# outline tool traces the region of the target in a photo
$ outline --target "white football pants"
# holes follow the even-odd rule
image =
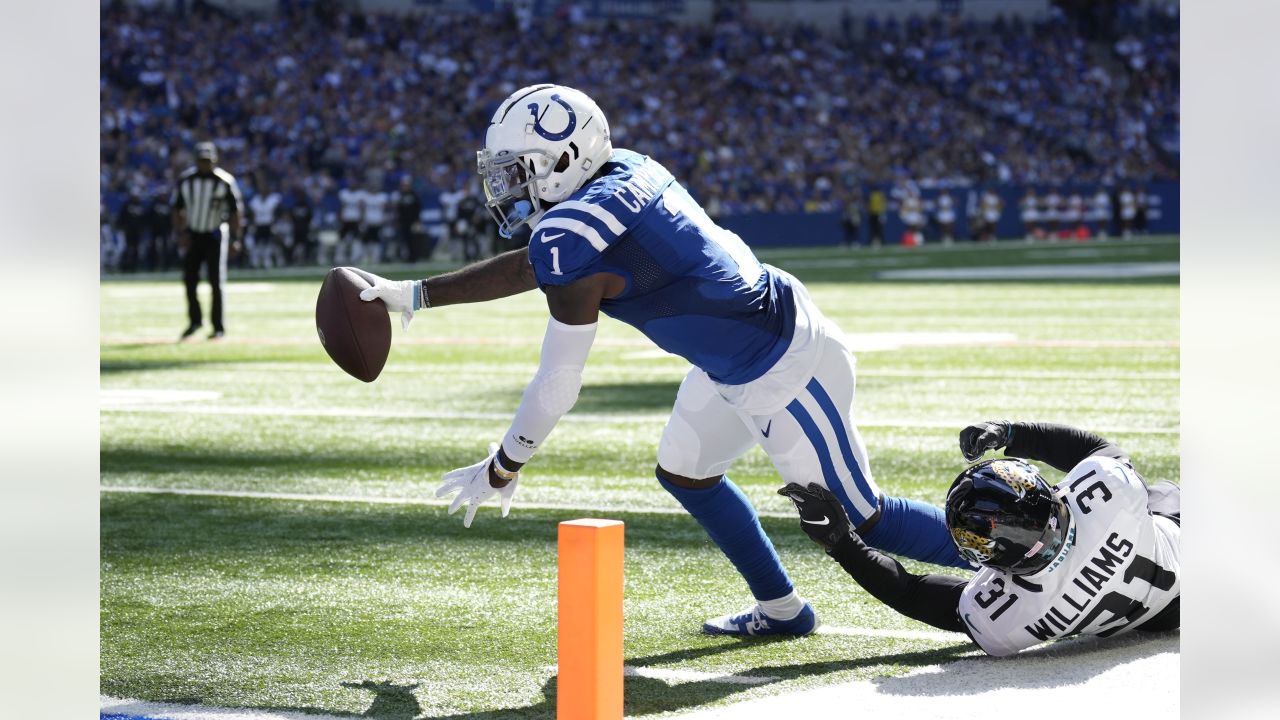
[[[706,372],[693,367],[681,384],[672,413],[659,444],[658,463],[668,472],[694,479],[710,478],[726,473],[732,463],[756,444],[761,444],[785,483],[795,482],[805,486],[814,481],[825,486],[841,500],[855,528],[877,511],[880,493],[870,470],[864,443],[852,419],[855,384],[855,358],[837,341],[829,339],[811,379],[788,406],[770,415],[750,415],[731,406],[718,392]]]

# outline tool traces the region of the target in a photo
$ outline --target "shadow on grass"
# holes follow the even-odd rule
[[[630,717],[695,709],[760,685],[735,684],[708,680],[676,683],[636,676],[628,676],[624,683],[624,714]],[[831,661],[758,667],[735,675],[777,677],[779,682],[829,673],[888,664],[916,667],[939,664],[968,652],[973,648],[966,643],[943,649]],[[556,678],[552,676],[542,688],[544,700],[528,707],[437,716],[438,720],[498,720],[502,718],[554,718],[556,714],[557,688]],[[644,668],[745,649],[764,643],[795,641],[790,639],[753,639],[714,646],[627,660],[629,666]]]
[[[367,680],[358,683],[346,682],[341,683],[342,687],[356,689],[365,689],[373,692],[374,696],[371,706],[363,713],[363,717],[379,718],[385,720],[411,720],[418,717],[423,711],[413,691],[418,687],[418,683],[399,684],[388,682],[378,682]]]
[[[633,410],[670,410],[674,402],[679,386],[679,382],[663,381],[651,381],[649,382],[637,382],[584,385],[574,406],[574,412],[617,413]]]

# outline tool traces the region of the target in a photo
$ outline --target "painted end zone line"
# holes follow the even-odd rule
[[[670,684],[680,684],[692,682],[711,682],[727,684],[752,685],[762,685],[780,681],[782,678],[774,676],[749,676],[687,670],[652,668],[624,665],[623,672],[624,676],[645,678],[661,680]],[[558,665],[552,665],[545,668],[553,674],[558,672]]]
[[[103,486],[99,487],[101,493],[151,494],[166,494],[191,496],[312,502],[353,503],[439,507],[448,507],[451,499],[389,497],[302,493],[269,492],[261,491],[139,486]],[[545,503],[522,503],[518,507],[535,510],[641,514],[686,515],[685,509],[670,507],[616,506],[593,506]],[[774,518],[793,518],[794,514],[768,511],[759,511],[759,516]]]
[[[292,711],[274,711],[250,709],[222,708],[200,705],[154,702],[106,696],[99,696],[100,716],[119,716],[133,720],[344,720],[350,720],[351,715],[340,716]]]

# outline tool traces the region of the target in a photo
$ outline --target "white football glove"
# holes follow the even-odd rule
[[[482,461],[471,466],[450,471],[443,476],[444,484],[436,490],[435,497],[441,497],[455,490],[460,490],[448,508],[448,514],[454,514],[465,502],[467,509],[463,523],[465,528],[469,528],[480,504],[496,494],[500,495],[501,517],[508,517],[512,498],[518,485],[519,473],[502,488],[494,488],[489,483],[489,465],[494,461],[498,448],[498,443],[490,443],[489,448],[489,455]]]
[[[389,311],[401,313],[402,329],[407,330],[416,310],[420,308],[421,281],[397,281],[389,280],[361,270],[362,275],[371,282],[371,287],[361,290],[360,299],[367,302],[376,299],[382,299]]]

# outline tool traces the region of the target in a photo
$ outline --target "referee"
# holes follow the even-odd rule
[[[190,323],[181,336],[180,341],[188,339],[202,327],[202,314],[197,295],[200,265],[207,264],[207,275],[212,291],[212,332],[208,339],[217,340],[224,336],[223,313],[223,282],[225,278],[229,242],[232,256],[240,252],[240,222],[244,212],[241,194],[234,176],[217,166],[217,149],[211,141],[196,144],[196,167],[188,170],[179,178],[172,200],[173,226],[177,234],[178,248],[184,252],[183,267]]]

